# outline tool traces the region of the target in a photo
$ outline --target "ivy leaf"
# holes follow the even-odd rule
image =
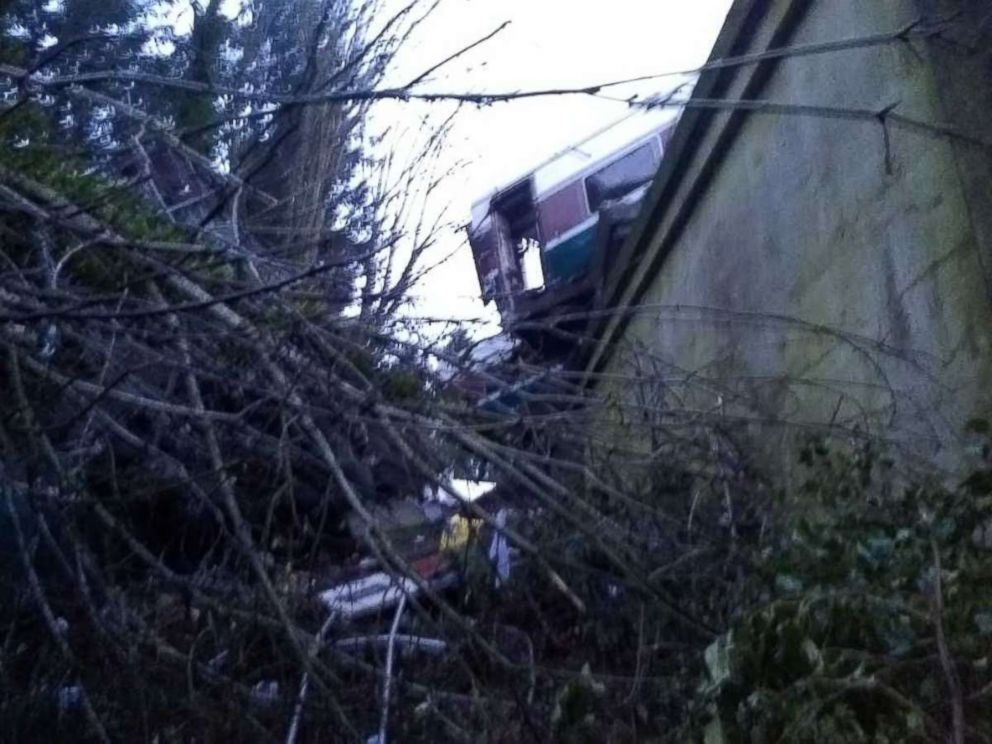
[[[802,591],[804,587],[802,581],[795,577],[785,574],[778,574],[775,578],[775,586],[778,591],[783,594],[796,594]]]
[[[813,673],[820,673],[823,669],[824,663],[822,655],[815,642],[809,638],[805,638],[802,643],[802,649],[805,656],[810,665]]]
[[[705,649],[704,659],[712,687],[718,686],[731,677],[731,652],[733,648],[732,632],[718,638]]]
[[[886,536],[879,536],[868,539],[864,544],[858,544],[858,555],[864,561],[873,569],[879,569],[890,560],[894,550],[894,541],[890,538]]]
[[[986,637],[992,635],[992,610],[988,609],[975,612],[974,621],[978,629],[979,634]]]

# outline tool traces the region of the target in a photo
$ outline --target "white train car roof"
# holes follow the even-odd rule
[[[499,193],[529,177],[533,177],[535,195],[538,199],[580,176],[584,171],[594,170],[596,166],[660,131],[676,117],[671,109],[650,110],[637,110],[606,126],[552,156],[532,170],[493,190],[473,203],[471,210],[473,226],[479,225],[488,214],[490,200]]]

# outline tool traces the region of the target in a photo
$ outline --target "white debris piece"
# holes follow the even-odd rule
[[[448,651],[448,644],[445,640],[406,634],[397,634],[393,639],[394,643],[404,651],[412,652],[417,651],[433,655],[439,655]],[[385,646],[389,643],[391,636],[387,634],[377,634],[379,635],[360,636],[344,638],[334,641],[334,647],[344,651],[360,651],[373,646]]]
[[[489,481],[480,481],[452,478],[449,483],[449,488],[456,494],[458,498],[454,500],[447,492],[442,491],[440,495],[443,503],[460,502],[471,502],[487,494],[496,487],[496,483]]]
[[[83,694],[81,685],[67,685],[61,687],[56,691],[57,705],[60,711],[69,711],[81,707]]]
[[[279,697],[279,685],[278,681],[272,680],[261,680],[252,688],[252,698],[257,702],[268,705],[277,702]]]
[[[68,632],[70,626],[67,620],[63,617],[60,616],[55,619],[54,624],[56,632],[61,636],[65,636]]]
[[[370,614],[379,610],[395,607],[403,595],[416,595],[419,589],[416,583],[407,578],[393,577],[383,572],[377,573],[336,586],[319,593],[318,598],[329,611],[338,613],[345,618],[352,618]]]
[[[208,661],[207,666],[211,672],[220,672],[224,667],[230,654],[227,650],[223,650]]]
[[[497,530],[495,529],[489,551],[489,558],[493,565],[496,572],[496,587],[510,578],[511,563],[508,543],[502,531],[506,524],[506,508],[501,508],[498,512],[495,519]]]

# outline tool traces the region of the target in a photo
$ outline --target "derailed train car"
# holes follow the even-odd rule
[[[558,304],[588,284],[607,256],[610,240],[603,240],[602,222],[605,213],[613,207],[627,204],[626,214],[633,214],[658,169],[673,122],[669,112],[648,111],[631,114],[560,152],[520,178],[473,203],[469,236],[484,302],[496,301],[505,328],[526,317],[539,305]]]

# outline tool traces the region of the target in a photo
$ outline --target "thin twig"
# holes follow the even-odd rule
[[[965,724],[962,691],[959,677],[947,645],[944,628],[944,606],[942,586],[942,571],[939,547],[935,539],[931,539],[931,543],[934,565],[933,622],[935,630],[939,656],[949,693],[952,712],[952,744],[965,744]]]
[[[395,641],[401,618],[405,607],[407,596],[405,591],[401,596],[395,612],[390,630],[387,651],[386,663],[384,671],[384,678],[381,707],[378,744],[387,744],[387,736],[389,712],[393,678],[393,670],[395,651]]]
[[[498,27],[488,34],[460,49],[429,68],[410,81],[403,87],[411,88],[422,82],[439,69],[454,60],[491,39],[501,32],[512,22],[508,20],[501,23]]]

